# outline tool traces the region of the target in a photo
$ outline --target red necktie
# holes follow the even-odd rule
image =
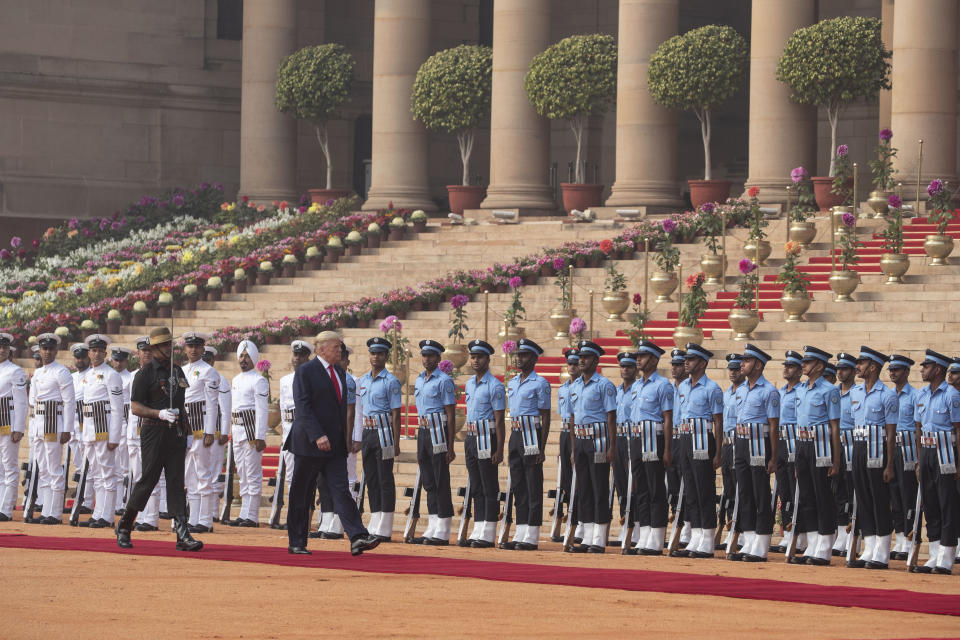
[[[329,365],[329,371],[338,400],[339,403],[342,403],[342,399],[340,387],[338,377],[334,370],[333,365]]]

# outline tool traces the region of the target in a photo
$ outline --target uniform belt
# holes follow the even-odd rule
[[[295,418],[295,409],[282,409],[281,412],[282,416],[282,420],[288,422],[293,422]]]
[[[897,431],[895,435],[896,439],[896,443],[901,446],[903,446],[905,440],[904,437],[905,434],[909,434],[909,439],[911,443],[914,441],[914,433],[916,432],[910,431]]]
[[[606,423],[598,422],[596,423],[590,423],[583,425],[573,425],[573,431],[576,438],[593,438],[595,433],[595,428],[599,425],[604,428]]]
[[[939,445],[936,435],[929,435],[923,434],[920,438],[920,442],[922,447],[927,448],[937,448]],[[952,445],[956,444],[955,438],[952,432],[950,432],[950,441]]]
[[[816,437],[816,428],[819,426],[826,426],[825,425],[814,425],[803,427],[797,427],[796,434],[797,440],[806,441],[814,441]]]
[[[632,424],[630,421],[625,423],[617,423],[617,436],[629,436],[631,431]]]
[[[692,425],[684,422],[677,426],[675,432],[679,434],[688,434],[692,433],[693,429]]]
[[[12,397],[2,397],[0,400],[0,435],[9,435],[11,431],[13,399]]]
[[[363,418],[362,425],[364,429],[374,430],[380,428],[381,424],[386,424],[386,426],[392,426],[392,416],[388,413],[378,413]]]
[[[630,431],[634,438],[638,438],[642,437],[642,433],[645,428],[648,429],[653,428],[656,435],[662,435],[664,430],[664,426],[663,422],[644,420],[639,422],[633,422],[629,423],[631,427]]]
[[[419,428],[424,429],[429,429],[431,425],[432,416],[437,416],[437,419],[444,425],[446,425],[447,419],[445,412],[435,412],[433,413],[425,414],[418,417]]]
[[[788,427],[792,427],[796,428],[796,424],[790,423],[785,424],[780,424],[778,428],[779,436],[780,439],[787,439],[789,435]]]
[[[511,419],[511,431],[521,432],[523,429],[521,422],[522,419],[531,420],[534,428],[539,429],[541,426],[541,419],[539,415],[534,416],[519,416]]]
[[[185,403],[188,424],[194,438],[201,438],[204,434],[204,419],[206,411],[206,403],[203,401]]]
[[[561,425],[561,432],[569,432],[571,426],[569,422],[565,420],[562,420]]]
[[[734,438],[735,437],[727,435],[729,436],[724,436],[723,441],[723,445],[733,445],[734,443]]]
[[[479,425],[483,424],[487,424],[490,426],[486,427],[491,430],[494,428],[494,420],[480,420],[478,421],[466,422],[464,428],[468,435],[478,435]]]
[[[232,412],[231,416],[233,425],[243,427],[247,440],[250,441],[256,440],[256,409],[245,409]]]
[[[867,441],[869,437],[871,427],[882,427],[882,437],[885,441],[886,438],[885,425],[861,425],[855,427],[853,430],[853,437],[855,441]]]
[[[735,430],[736,436],[740,438],[749,438],[751,435],[751,424],[763,424],[763,436],[769,436],[769,427],[768,423],[748,423],[746,424],[738,424]]]

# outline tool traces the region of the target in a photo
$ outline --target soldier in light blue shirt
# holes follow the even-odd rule
[[[777,552],[784,553],[789,545],[794,531],[791,521],[793,514],[794,488],[796,475],[795,467],[796,433],[797,420],[796,415],[796,405],[797,387],[800,383],[802,353],[788,349],[785,353],[783,368],[783,377],[786,382],[780,389],[781,409],[779,429],[778,464],[776,475],[776,484],[780,505],[781,523],[783,534],[780,542],[770,549]],[[805,549],[806,539],[798,539],[798,549]]]
[[[915,404],[918,391],[908,383],[910,368],[915,364],[913,360],[900,354],[893,354],[889,356],[888,373],[898,399],[898,416],[894,470],[896,477],[895,483],[891,487],[891,503],[896,539],[891,555],[891,559],[906,560],[909,543],[906,532],[912,532],[917,485],[916,470],[918,444],[916,440]]]
[[[929,558],[926,563],[910,570],[926,573],[950,574],[955,560],[960,514],[960,495],[958,495],[957,480],[960,475],[957,468],[957,436],[960,431],[960,394],[944,380],[950,364],[949,358],[928,348],[925,359],[921,364],[922,381],[928,383],[919,393],[916,400],[915,419],[921,431],[918,473],[924,497],[923,506],[929,540]]]
[[[613,462],[612,467],[614,485],[618,498],[620,519],[624,519],[626,511],[628,483],[627,479],[630,472],[630,465],[629,461],[630,449],[629,443],[632,420],[631,416],[632,412],[633,394],[632,387],[637,377],[637,354],[633,352],[619,352],[617,358],[620,366],[621,384],[616,387],[617,393],[617,412],[616,416],[617,432],[617,454]],[[628,526],[621,527],[621,533],[625,532]]]
[[[593,341],[583,340],[578,345],[580,360],[581,377],[574,382],[571,390],[574,418],[574,434],[573,459],[576,475],[576,502],[580,520],[584,525],[583,543],[570,549],[575,552],[604,553],[611,514],[608,500],[610,465],[616,454],[616,390],[614,384],[596,371],[599,359],[606,352]]]
[[[444,348],[438,341],[424,340],[419,343],[424,370],[415,380],[415,398],[419,422],[417,441],[417,456],[422,486],[426,492],[429,517],[429,523],[423,537],[413,538],[414,543],[441,546],[449,544],[449,538],[453,509],[450,485],[449,465],[455,459],[454,446],[456,393],[453,380],[438,368]]]
[[[570,432],[573,418],[573,412],[570,394],[573,382],[580,376],[579,353],[576,348],[568,348],[563,351],[569,379],[563,382],[558,389],[558,412],[561,419],[561,431],[559,435],[559,449],[558,462],[560,479],[558,489],[561,498],[556,502],[554,517],[555,524],[562,522],[564,505],[569,509],[573,469],[572,465],[573,453],[572,436]],[[574,540],[582,540],[582,525],[578,523],[574,536]],[[564,537],[554,531],[551,538],[553,542],[562,542]]]
[[[499,487],[497,467],[502,460],[505,437],[504,417],[506,406],[506,395],[503,384],[489,371],[490,358],[494,352],[493,347],[483,340],[474,340],[469,343],[470,364],[475,374],[467,380],[465,388],[467,414],[464,441],[465,462],[470,482],[470,497],[473,503],[474,525],[469,544],[475,548],[493,548],[499,514]]]
[[[508,445],[508,457],[512,490],[514,495],[517,515],[515,535],[512,541],[501,544],[501,548],[521,550],[537,550],[539,541],[543,506],[543,470],[544,452],[549,433],[550,419],[551,389],[549,383],[535,371],[536,362],[544,350],[531,339],[523,338],[517,342],[517,361],[519,373],[511,378],[507,385],[507,394],[511,423],[511,433]]]
[[[787,561],[797,564],[829,565],[832,546],[836,536],[836,506],[829,479],[840,472],[840,445],[839,440],[840,394],[836,387],[823,379],[822,375],[832,355],[822,350],[811,346],[805,346],[801,369],[807,380],[797,387],[797,432],[796,465],[797,478],[795,535],[806,532],[807,546],[803,556],[792,555]]]
[[[833,545],[833,556],[845,556],[851,534],[847,530],[852,515],[854,486],[852,472],[853,430],[855,425],[851,400],[851,391],[855,384],[856,357],[853,353],[841,352],[836,356],[837,386],[840,391],[840,409],[839,432],[841,447],[842,471],[833,478],[833,486],[837,519],[837,535]]]
[[[731,384],[724,392],[723,399],[724,407],[723,430],[723,443],[721,449],[721,473],[723,484],[723,491],[721,497],[721,508],[718,513],[719,517],[718,527],[723,527],[726,521],[732,520],[736,493],[736,474],[734,464],[734,443],[737,421],[737,416],[743,396],[744,382],[745,378],[742,369],[742,354],[730,353],[726,355],[728,378]],[[728,540],[733,534],[732,528],[728,533]]]
[[[689,496],[685,497],[682,509],[677,504],[681,482],[680,463],[668,464],[665,458],[665,470],[667,481],[668,498],[675,517],[677,516],[678,510],[682,510],[684,516],[689,515]],[[684,350],[676,348],[671,351],[671,371],[670,376],[675,398],[675,392],[680,383],[688,377],[685,367],[686,354]],[[675,454],[678,449],[676,445],[680,434],[677,428],[681,419],[678,411],[672,411],[671,436],[673,440],[671,454]],[[689,520],[685,520],[680,536],[680,546],[686,546],[690,539],[691,531]]]
[[[680,433],[677,456],[685,488],[683,493],[690,496],[689,507],[692,535],[686,549],[676,549],[670,555],[698,558],[713,557],[715,549],[714,536],[717,524],[716,503],[716,471],[720,466],[721,459],[719,445],[722,441],[723,394],[718,385],[706,376],[705,369],[713,353],[696,343],[687,343],[685,369],[690,376],[677,387],[673,410],[681,415],[677,426]]]

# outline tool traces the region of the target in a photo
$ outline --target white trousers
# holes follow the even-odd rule
[[[213,465],[211,461],[213,446],[204,447],[202,438],[194,438],[186,453],[185,468],[185,477],[186,495],[189,508],[189,524],[193,525],[200,524],[211,527],[215,502],[215,483],[216,477],[212,471]]]
[[[262,452],[258,452],[248,441],[238,441],[234,440],[234,454],[239,484],[239,490],[241,498],[241,505],[240,518],[259,522],[259,505],[262,488]]]
[[[129,461],[126,453],[127,449],[125,433],[127,432],[125,424],[121,432],[120,443],[115,451],[114,468],[115,485],[116,489],[114,507],[114,512],[124,508],[125,507],[124,494],[132,490],[132,483],[128,484],[128,488],[125,493],[124,486],[124,482],[128,475],[129,469]]]
[[[0,435],[0,512],[7,516],[12,516],[16,501],[18,490],[19,473],[18,460],[19,442],[14,443],[10,435]]]
[[[42,436],[31,438],[31,443],[37,463],[38,475],[38,499],[43,505],[42,517],[52,517],[62,521],[63,496],[64,488],[63,453],[63,447],[58,440],[52,441],[45,441]]]
[[[90,459],[87,490],[92,486],[95,497],[95,505],[92,518],[112,521],[115,507],[116,479],[114,472],[116,450],[110,452],[107,441],[95,441],[86,443],[87,453]]]

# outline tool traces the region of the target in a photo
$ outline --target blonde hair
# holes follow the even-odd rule
[[[314,347],[317,348],[322,344],[334,340],[342,343],[342,337],[340,333],[336,331],[329,330],[327,331],[323,331],[316,335],[314,342]]]

